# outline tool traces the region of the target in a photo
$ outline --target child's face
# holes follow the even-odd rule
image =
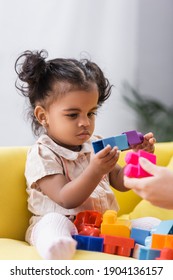
[[[98,104],[98,99],[99,95],[97,90],[95,88],[90,91],[85,91],[81,90],[68,92],[63,96],[57,98],[56,101],[51,104],[46,112],[47,128],[47,132],[50,137],[56,142],[61,145],[65,147],[73,150],[77,146],[81,145],[88,140],[91,136],[94,130],[95,126],[95,115],[97,110]]]

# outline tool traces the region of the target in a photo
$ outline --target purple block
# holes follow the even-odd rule
[[[133,145],[140,144],[143,142],[144,138],[142,133],[140,132],[135,131],[137,130],[133,130],[129,131],[122,133],[127,135],[127,137],[129,146]]]

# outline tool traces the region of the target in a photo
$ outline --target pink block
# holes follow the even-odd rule
[[[156,164],[156,157],[155,155],[142,150],[137,151],[139,152],[131,152],[131,151],[126,154],[125,159],[125,160],[127,164],[124,169],[124,174],[129,177],[132,177],[139,178],[151,176],[151,174],[147,172],[143,169],[142,168],[139,163],[139,157],[143,157],[147,159],[153,163],[154,164]]]
[[[131,151],[127,153],[125,157],[125,160],[127,164],[131,163],[132,164],[137,165],[139,160],[139,158],[138,154]]]
[[[136,153],[138,153],[139,157],[143,157],[147,159],[153,163],[154,164],[156,164],[156,155],[153,154],[145,151],[144,150],[140,150]]]
[[[129,177],[133,177],[137,178],[139,173],[138,170],[139,168],[136,166],[132,164],[127,164],[129,165],[125,166],[124,170],[124,174]]]

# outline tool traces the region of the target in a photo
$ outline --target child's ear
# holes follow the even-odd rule
[[[47,121],[46,112],[44,108],[42,106],[38,105],[35,107],[34,114],[35,116],[38,121],[42,126],[46,127],[47,125]]]

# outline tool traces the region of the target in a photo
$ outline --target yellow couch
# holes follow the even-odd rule
[[[25,233],[31,214],[27,209],[27,195],[25,190],[26,188],[24,174],[26,155],[28,147],[0,147],[0,222],[0,260],[7,260],[9,259],[14,260],[37,260],[41,259],[34,247],[27,244],[24,240]],[[151,212],[145,213],[146,208],[142,209],[139,207],[141,199],[131,191],[126,193],[122,193],[115,191],[115,193],[118,199],[120,206],[119,216],[125,214],[127,218],[135,218],[135,212],[137,212],[138,216],[145,216],[154,214],[156,217],[158,212],[162,219],[166,219],[173,218],[172,211],[167,210],[164,212],[159,208],[151,207]],[[156,146],[157,164],[165,166],[169,164],[173,155],[173,142],[167,143],[157,143]],[[108,254],[77,250],[74,259],[86,259],[90,260],[95,259],[125,259],[127,258]],[[119,162],[122,166],[124,163],[124,156],[125,152],[122,151]]]

